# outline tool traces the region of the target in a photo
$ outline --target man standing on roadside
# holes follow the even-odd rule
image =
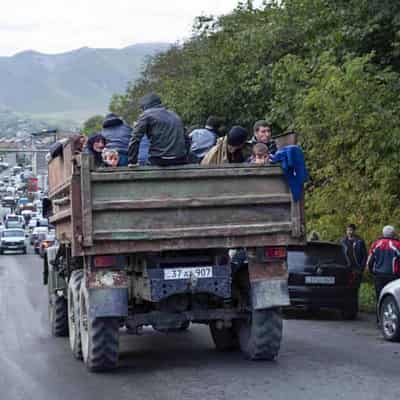
[[[367,264],[370,272],[373,274],[377,301],[382,290],[389,282],[400,278],[400,242],[396,237],[396,233],[393,226],[388,225],[383,228],[383,237],[375,241],[371,246],[369,253]]]
[[[367,260],[368,256],[366,246],[364,241],[361,237],[357,235],[356,230],[356,226],[353,224],[349,224],[346,229],[346,235],[341,241],[344,251],[346,257],[350,265],[357,270],[362,273],[365,267]]]

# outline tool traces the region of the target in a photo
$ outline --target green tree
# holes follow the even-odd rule
[[[95,115],[86,120],[83,125],[83,133],[88,136],[95,133],[100,131],[102,129],[102,125],[104,118],[104,116],[100,115]]]

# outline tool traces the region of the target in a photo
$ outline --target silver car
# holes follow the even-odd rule
[[[377,306],[377,315],[380,328],[385,339],[389,341],[400,341],[400,278],[387,284],[381,292]]]

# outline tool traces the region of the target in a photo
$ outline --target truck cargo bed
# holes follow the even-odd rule
[[[294,202],[280,166],[268,166],[262,167],[245,164],[214,167],[204,167],[193,165],[163,168],[155,167],[125,168],[93,168],[90,155],[83,154],[66,169],[56,160],[55,168],[64,168],[61,174],[53,171],[50,176],[57,175],[57,184],[50,179],[50,196],[55,207],[51,222],[56,225],[57,237],[62,241],[71,241],[73,255],[110,254],[172,250],[191,249],[247,247],[269,245],[284,245],[302,243],[304,239],[304,231],[302,213],[303,202]]]

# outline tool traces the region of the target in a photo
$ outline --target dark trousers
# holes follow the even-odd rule
[[[149,163],[150,165],[154,165],[162,167],[170,166],[187,164],[187,157],[185,156],[186,157],[171,159],[166,159],[159,157],[150,157],[149,159]]]
[[[375,274],[374,277],[374,282],[376,294],[376,300],[378,301],[381,292],[384,287],[389,283],[395,280],[400,278],[400,276],[399,275],[389,274]]]

